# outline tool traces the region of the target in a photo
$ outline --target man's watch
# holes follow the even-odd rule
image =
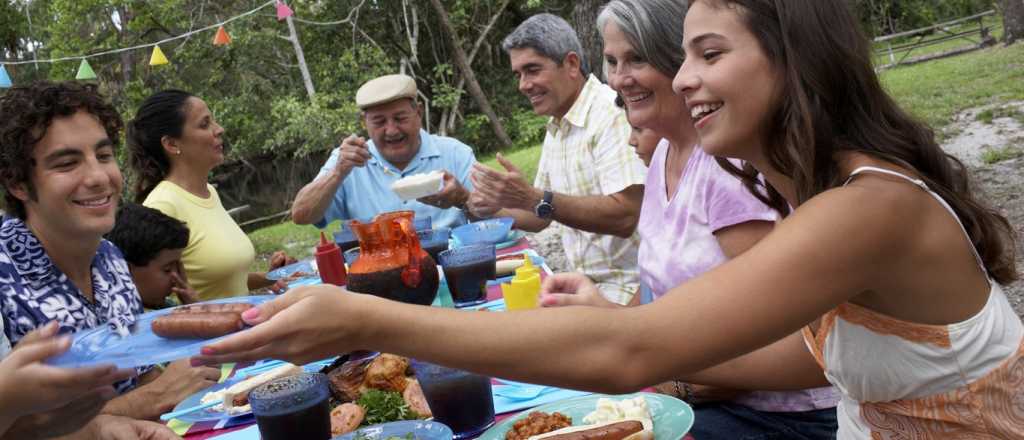
[[[534,212],[537,217],[544,219],[549,219],[553,216],[555,209],[552,204],[553,194],[551,191],[544,191],[542,199],[534,208]]]

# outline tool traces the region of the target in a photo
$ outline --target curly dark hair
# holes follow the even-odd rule
[[[170,172],[170,161],[161,143],[164,136],[175,138],[181,137],[186,120],[188,99],[195,96],[189,92],[178,90],[164,90],[151,95],[141,105],[134,119],[129,122],[126,141],[129,155],[129,164],[134,180],[133,189],[136,202],[141,203],[148,195]]]
[[[73,116],[78,110],[83,110],[97,117],[115,147],[120,144],[120,134],[123,127],[122,119],[116,110],[98,91],[97,86],[72,81],[62,82],[38,81],[26,86],[16,86],[9,89],[0,98],[0,183],[3,187],[5,210],[21,219],[26,219],[25,205],[10,192],[10,188],[25,184],[30,195],[35,196],[34,187],[30,178],[32,169],[35,165],[33,154],[35,146],[45,135],[54,118]]]
[[[118,211],[114,228],[106,235],[106,239],[110,241],[120,249],[128,262],[135,266],[146,266],[163,250],[184,249],[188,243],[190,232],[187,226],[182,222],[163,213],[158,210],[133,203],[125,203]]]

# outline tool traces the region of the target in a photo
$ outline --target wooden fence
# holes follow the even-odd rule
[[[877,67],[883,69],[905,64],[909,64],[954,55],[988,46],[995,43],[995,38],[990,35],[990,29],[984,23],[985,17],[995,15],[996,11],[990,10],[978,14],[913,30],[878,37],[873,40],[877,47],[875,53],[888,59],[888,63]],[[914,57],[910,57],[915,50],[959,39],[962,39],[972,44]]]

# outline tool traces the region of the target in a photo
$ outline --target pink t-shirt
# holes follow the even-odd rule
[[[655,300],[664,295],[671,289],[723,263],[727,260],[714,234],[718,230],[749,221],[777,221],[778,213],[754,197],[744,186],[740,180],[723,169],[712,156],[695,147],[688,160],[674,195],[666,197],[665,163],[670,144],[664,138],[657,147],[651,161],[645,184],[645,192],[637,230],[641,238],[638,261],[641,282],[649,287]],[[771,392],[757,391],[741,396],[736,402],[760,411],[781,412],[807,411],[835,407],[838,401],[838,394],[832,386],[791,392]]]

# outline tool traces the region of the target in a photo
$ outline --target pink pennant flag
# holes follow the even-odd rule
[[[284,2],[278,1],[276,7],[277,5],[277,18],[279,21],[284,20],[288,17],[293,16],[293,10],[286,4]]]

